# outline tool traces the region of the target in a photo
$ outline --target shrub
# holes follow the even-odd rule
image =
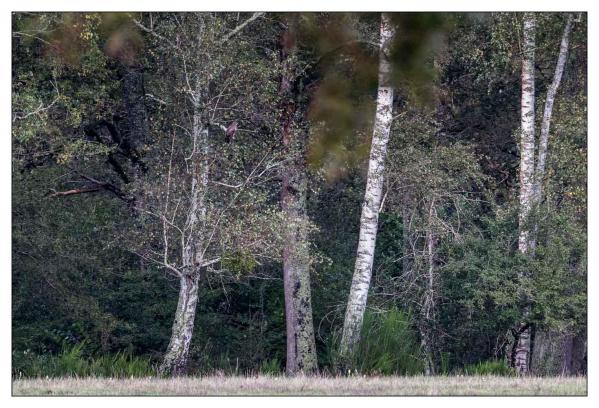
[[[489,360],[487,361],[483,361],[476,364],[470,365],[464,367],[464,374],[469,375],[486,375],[509,376],[513,376],[516,374],[514,369],[508,366],[505,361],[499,360]]]
[[[268,359],[263,361],[260,366],[259,368],[259,372],[260,374],[271,375],[277,375],[281,374],[281,364],[277,357],[272,359]]]
[[[35,354],[28,351],[20,352],[13,352],[13,376],[18,378],[25,377],[113,377],[117,378],[132,377],[145,377],[155,375],[155,371],[148,359],[133,356],[127,353],[119,352],[113,355],[106,355],[95,357],[85,357],[83,352],[86,344],[83,342],[72,346],[63,346],[63,350],[57,355],[48,354],[42,355]]]
[[[376,375],[414,375],[421,374],[424,369],[423,361],[419,358],[420,352],[416,333],[411,324],[411,316],[407,313],[394,308],[383,313],[376,313],[369,311],[365,314],[361,339],[358,348],[351,361],[351,369],[361,374]]]

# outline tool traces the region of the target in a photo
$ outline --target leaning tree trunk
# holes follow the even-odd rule
[[[533,211],[538,211],[543,198],[543,185],[545,177],[545,170],[548,151],[549,134],[554,103],[564,71],[569,47],[569,38],[573,23],[573,16],[571,13],[568,18],[562,35],[558,57],[552,82],[549,87],[547,92],[541,125],[539,143],[534,177],[533,198]],[[561,371],[562,375],[568,375],[571,364],[567,362],[570,351],[568,344],[571,346],[571,337],[567,336],[564,345],[565,348],[557,347],[564,350],[564,360],[566,361]],[[536,248],[538,231],[539,227],[538,216],[535,216],[529,251],[531,256]]]
[[[185,275],[180,278],[180,287],[178,304],[172,329],[171,339],[159,370],[161,375],[176,376],[186,374],[190,344],[192,339],[197,302],[198,302],[199,278],[199,274],[192,276]]]
[[[355,351],[355,347],[359,340],[366,306],[371,277],[378,223],[379,208],[381,203],[385,160],[392,118],[393,89],[391,85],[391,64],[389,58],[394,32],[390,15],[382,12],[380,27],[379,76],[376,113],[373,132],[366,188],[360,223],[359,241],[353,277],[345,315],[340,351],[342,358],[346,359]]]
[[[567,57],[569,42],[569,38],[573,21],[573,17],[570,13],[561,40],[559,54],[552,82],[547,92],[541,128],[536,167],[535,173],[534,200],[537,205],[542,199],[543,180],[545,176],[545,169],[548,146],[550,126],[554,102],[563,74]]]
[[[523,28],[523,51],[521,85],[521,130],[520,153],[520,186],[519,209],[519,232],[518,249],[524,256],[529,256],[531,251],[531,231],[529,217],[534,197],[534,164],[535,142],[535,79],[534,68],[535,28],[535,18],[533,13],[525,13]],[[523,318],[514,332],[516,336],[511,356],[512,364],[520,374],[527,374],[529,370],[531,343],[531,326],[526,321],[530,313],[530,307],[528,299],[524,299],[526,303],[523,313]],[[529,277],[524,272],[518,277],[521,281]],[[520,289],[524,293],[524,288]]]
[[[282,171],[281,207],[285,216],[283,259],[283,272],[287,339],[286,372],[290,375],[301,373],[309,374],[317,371],[317,361],[311,302],[310,273],[310,259],[308,248],[306,205],[307,181],[304,156],[305,144],[304,132],[294,126],[294,118],[297,108],[292,93],[293,72],[289,54],[295,51],[294,40],[288,30],[283,36],[281,43],[281,59],[284,68],[280,89],[282,104],[281,124],[282,128],[282,139],[287,159]]]
[[[184,230],[186,232],[182,252],[179,299],[172,330],[171,339],[159,371],[163,375],[178,375],[185,374],[187,370],[188,355],[193,332],[201,273],[201,267],[205,250],[203,233],[206,220],[206,208],[205,197],[209,179],[209,153],[208,129],[202,125],[201,116],[198,102],[194,99],[194,109],[192,133],[193,143],[193,150],[190,156],[191,187],[187,217]]]

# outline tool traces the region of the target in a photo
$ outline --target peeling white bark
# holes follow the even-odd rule
[[[170,342],[159,370],[162,375],[180,375],[185,374],[194,325],[200,280],[201,276],[200,271],[206,264],[203,258],[205,251],[204,233],[206,218],[206,211],[205,196],[209,179],[209,171],[208,156],[209,152],[208,129],[202,126],[200,109],[196,103],[194,110],[192,134],[193,142],[193,149],[190,156],[191,186],[189,208],[185,225],[181,257],[182,261],[179,297]]]
[[[561,39],[558,57],[552,82],[547,92],[541,126],[538,150],[531,196],[529,205],[524,209],[528,211],[537,207],[542,200],[543,186],[551,120],[554,102],[564,71],[569,45],[569,38],[573,22],[573,15],[569,14]],[[513,364],[520,374],[527,374],[530,370],[530,365],[532,350],[532,335],[530,326],[523,326],[523,321],[520,327],[525,327],[519,334],[513,355]],[[536,237],[538,229],[538,224],[535,219],[531,231],[529,225],[521,229],[520,236],[521,240],[519,248],[522,253],[532,256],[536,248]],[[526,222],[527,214],[521,214],[521,225]],[[527,308],[525,312],[525,317],[531,311]],[[530,234],[526,239],[522,234]],[[531,114],[534,119],[534,106]],[[532,80],[534,85],[534,70]],[[534,36],[532,46],[534,50]],[[532,132],[534,136],[534,123]],[[532,59],[534,65],[534,53]],[[534,144],[533,146],[533,158],[534,156]],[[524,72],[523,74],[523,85],[524,83]],[[532,96],[534,101],[534,91]]]
[[[160,375],[169,375],[173,376],[184,375],[186,372],[190,345],[192,338],[197,303],[198,301],[199,279],[199,275],[193,276],[182,276],[180,279],[180,287],[178,304],[173,325],[171,339],[162,363],[159,369]]]
[[[526,13],[524,18],[522,71],[521,80],[521,129],[520,152],[520,194],[519,198],[520,204],[519,221],[520,225],[519,242],[519,250],[524,254],[528,253],[530,229],[527,225],[528,218],[531,208],[533,195],[534,181],[535,124],[535,79],[534,64],[535,58],[534,54],[535,44],[535,18],[533,13]]]
[[[352,353],[359,339],[367,302],[367,297],[370,284],[378,224],[378,218],[382,195],[384,168],[392,118],[393,89],[390,84],[391,64],[389,59],[394,30],[389,13],[382,13],[380,28],[379,79],[376,114],[373,132],[366,189],[362,210],[360,225],[359,241],[353,278],[346,311],[340,349],[341,355],[347,357]]]
[[[535,78],[534,65],[535,57],[534,53],[535,47],[535,18],[534,13],[525,13],[523,25],[523,50],[521,84],[521,126],[520,159],[519,232],[518,249],[522,254],[528,255],[530,251],[532,235],[529,220],[529,216],[534,196],[534,164],[535,142]],[[512,364],[520,374],[527,374],[529,370],[530,352],[531,346],[530,342],[531,332],[530,327],[520,323],[523,328],[516,341]],[[528,316],[530,310],[528,306],[524,312],[524,320]],[[520,278],[525,278],[524,274]]]

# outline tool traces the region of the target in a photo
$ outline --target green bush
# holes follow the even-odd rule
[[[63,350],[57,355],[48,354],[42,355],[35,354],[28,351],[20,352],[13,352],[13,377],[19,378],[27,377],[112,377],[118,378],[133,377],[146,377],[155,375],[155,371],[151,364],[149,359],[145,359],[120,352],[113,355],[105,355],[97,357],[84,357],[85,342],[71,346],[63,346]]]
[[[470,365],[464,367],[464,375],[486,375],[509,376],[513,376],[516,374],[514,369],[508,366],[505,361],[499,360],[490,360],[486,361],[483,361],[476,364]]]
[[[260,374],[271,375],[277,375],[281,374],[281,362],[277,359],[279,358],[274,358],[272,359],[268,359],[263,361],[260,366],[259,368],[259,372]]]
[[[353,358],[353,368],[362,374],[379,375],[415,375],[422,374],[424,367],[423,362],[419,357],[420,351],[416,333],[411,324],[411,315],[394,308],[384,313],[376,313],[369,311],[365,314],[361,340],[359,344],[358,349]]]

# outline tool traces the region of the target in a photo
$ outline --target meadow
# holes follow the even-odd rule
[[[451,396],[587,396],[587,377],[511,377],[489,376],[422,376],[404,377],[400,376],[382,377],[336,377],[304,376],[290,377],[261,375],[248,377],[240,376],[221,376],[187,377],[164,379],[155,377],[122,379],[102,378],[73,378],[19,379],[13,380],[13,396],[66,396],[70,395],[107,396],[273,396]]]

